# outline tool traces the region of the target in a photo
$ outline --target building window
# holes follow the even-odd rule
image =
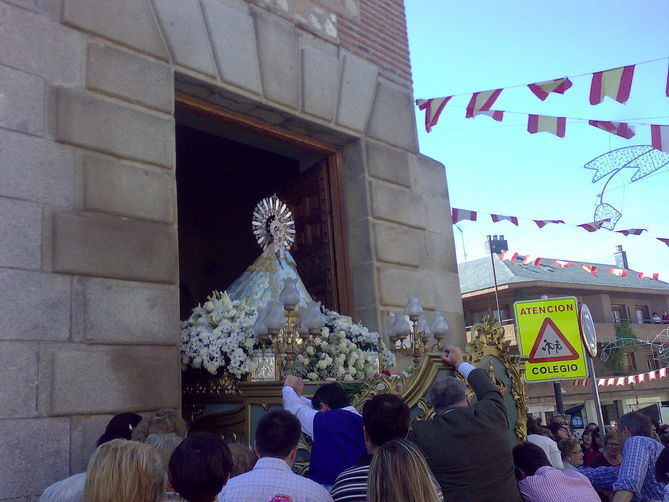
[[[625,354],[625,369],[629,371],[636,371],[636,364],[633,352],[628,352],[626,353]]]
[[[492,312],[493,316],[499,319],[500,322],[505,320],[508,319],[508,315],[507,310],[506,308],[501,308],[498,312],[495,308]]]
[[[650,319],[649,310],[647,306],[643,306],[636,305],[634,308],[634,322],[639,323],[637,324],[650,323]]]
[[[482,322],[485,316],[489,314],[489,311],[485,310],[486,311],[482,311],[474,312],[472,315],[472,325],[477,324]]]
[[[649,371],[660,369],[659,356],[658,352],[655,348],[651,346],[647,346],[644,351],[644,355],[647,359],[646,361],[647,367]]]
[[[625,305],[611,305],[613,317],[613,321],[617,323],[629,321],[629,317],[627,314],[627,309]]]

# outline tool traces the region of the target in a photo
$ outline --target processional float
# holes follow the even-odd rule
[[[295,239],[295,226],[290,209],[276,195],[260,201],[253,212],[252,229],[263,252],[224,293],[216,291],[182,323],[183,413],[194,429],[211,431],[229,439],[252,444],[253,432],[261,416],[269,410],[281,407],[282,376],[292,373],[305,378],[305,394],[310,396],[323,382],[335,380],[342,382],[356,407],[377,393],[396,393],[407,402],[417,420],[430,419],[434,413],[425,395],[436,378],[458,374],[440,360],[448,335],[448,324],[438,311],[429,322],[417,297],[411,297],[404,312],[390,312],[386,318],[383,334],[371,331],[347,317],[326,309],[312,299],[301,280],[290,249]],[[510,423],[509,434],[512,441],[522,441],[525,436],[527,399],[522,380],[522,360],[509,352],[504,329],[497,320],[488,317],[474,327],[465,350],[465,360],[488,371],[504,397]],[[302,445],[306,451],[310,447],[306,441]]]

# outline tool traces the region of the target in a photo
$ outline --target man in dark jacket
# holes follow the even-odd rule
[[[444,494],[444,499],[462,502],[518,502],[520,498],[514,473],[514,467],[508,435],[508,420],[502,395],[485,371],[463,361],[461,348],[450,346],[442,358],[444,362],[454,367],[469,383],[476,394],[477,402],[471,406],[465,385],[455,377],[447,377],[434,383],[428,393],[437,414],[433,420],[415,422],[409,438],[417,444],[424,454],[431,469]]]

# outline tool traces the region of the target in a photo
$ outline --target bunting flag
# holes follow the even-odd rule
[[[517,252],[513,252],[506,250],[504,250],[500,255],[500,261],[508,260],[512,262],[516,261],[516,260],[519,256]]]
[[[610,268],[609,270],[610,274],[622,277],[626,277],[627,275],[627,271],[626,269]]]
[[[608,121],[589,120],[588,123],[593,126],[606,131],[612,134],[622,137],[626,139],[631,139],[635,134],[634,130],[627,123],[623,123]]]
[[[587,272],[593,275],[597,275],[598,267],[593,265],[581,264],[580,267]]]
[[[534,115],[530,114],[528,117],[528,124],[527,129],[529,133],[534,134],[540,132],[547,132],[562,138],[565,136],[566,126],[566,117],[556,117],[540,115]]]
[[[464,220],[475,221],[477,220],[477,212],[475,211],[466,210],[454,208],[452,210],[452,223],[455,224],[459,222]]]
[[[572,87],[572,82],[566,77],[527,85],[529,88],[539,99],[543,101],[552,93],[564,94],[565,91]]]
[[[509,216],[494,214],[489,215],[491,216],[492,221],[496,223],[502,221],[506,220],[511,222],[512,223],[517,226],[519,225],[518,218],[514,216]]]
[[[477,113],[477,115],[484,115],[488,116],[492,118],[496,121],[501,122],[503,121],[504,111],[494,110],[490,110],[486,111],[482,111]]]
[[[472,118],[480,112],[484,112],[489,111],[501,93],[503,89],[498,89],[490,91],[478,92],[473,94],[467,107],[466,112],[466,118]]]
[[[582,228],[589,232],[594,232],[602,229],[622,234],[626,236],[633,235],[638,236],[647,231],[645,228],[632,228],[615,231],[603,227],[604,223],[612,220],[609,218],[603,218],[603,219],[577,225],[569,224],[569,226]],[[478,221],[479,211],[452,208],[452,223],[455,224],[463,220]],[[489,213],[493,222],[508,221],[517,226],[520,226],[520,221],[526,221],[526,217],[521,217]],[[540,230],[548,224],[566,224],[564,220],[555,219],[547,220],[527,219],[527,221],[533,221]],[[669,237],[653,237],[669,247]]]
[[[633,235],[637,236],[643,234],[641,233],[648,230],[641,228],[635,229],[637,228],[633,229],[629,229],[616,231],[617,233],[621,233],[626,236],[631,235]]]
[[[524,265],[525,264],[530,264],[530,263],[536,266],[538,266],[542,264],[543,258],[527,255],[523,260]]]
[[[540,229],[544,227],[545,225],[550,223],[555,224],[562,224],[566,223],[562,220],[533,220]]]
[[[574,263],[565,261],[559,260],[555,260],[555,264],[560,268],[567,268],[573,266],[573,264]]]
[[[434,98],[426,100],[419,99],[416,102],[420,110],[425,110],[425,123],[426,131],[429,133],[434,126],[436,125],[445,106],[451,98],[451,96],[447,97],[439,98]]]
[[[651,125],[651,141],[654,148],[664,152],[669,152],[669,125]]]
[[[650,273],[640,272],[636,275],[638,275],[638,278],[651,278],[655,280],[659,280],[659,273]]]
[[[621,103],[625,103],[629,98],[634,72],[635,65],[630,65],[605,71],[593,73],[590,94],[590,105],[596,105],[602,102],[605,95]]]
[[[584,224],[576,225],[579,227],[583,228],[589,232],[593,232],[599,230],[605,222],[610,221],[609,217],[608,219],[599,220]]]

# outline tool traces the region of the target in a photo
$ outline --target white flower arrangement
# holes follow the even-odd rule
[[[257,317],[257,311],[238,300],[231,300],[226,292],[214,291],[203,305],[194,308],[190,317],[181,323],[181,352],[183,364],[197,369],[202,367],[214,376],[223,368],[239,379],[249,373],[251,360],[258,343],[257,337],[251,329]]]
[[[351,318],[326,309],[326,321],[320,335],[314,337],[310,340],[310,344],[304,352],[295,357],[293,374],[309,380],[342,380],[347,382],[367,379],[379,371],[379,363],[383,368],[395,365],[395,356],[385,345],[378,333],[369,331],[366,327],[353,323]]]
[[[203,368],[215,376],[223,369],[240,380],[251,371],[251,364],[255,356],[260,354],[259,342],[252,329],[258,315],[257,310],[240,301],[231,299],[226,292],[214,291],[203,305],[194,308],[190,317],[181,324],[181,351],[183,364],[196,369]],[[293,374],[309,380],[341,380],[345,381],[364,380],[384,369],[395,365],[395,356],[385,345],[379,334],[353,322],[351,318],[326,309],[326,322],[321,334],[312,338],[304,352],[295,357]]]

